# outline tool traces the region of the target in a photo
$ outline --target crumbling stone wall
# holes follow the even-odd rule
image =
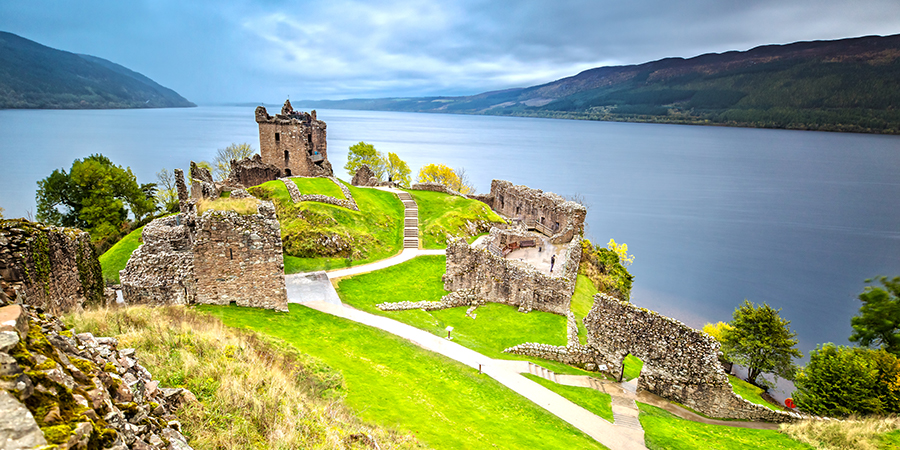
[[[88,233],[75,229],[51,226],[20,219],[0,220],[0,295],[13,300],[19,299],[30,305],[58,314],[82,308],[86,303],[101,304],[104,300],[104,284],[101,267]]]
[[[302,194],[296,184],[289,178],[279,178],[284,184],[291,198],[292,202],[297,203],[308,201],[312,201],[324,203],[346,208],[355,211],[359,211],[358,206],[348,187],[334,177],[327,177],[340,188],[344,196],[344,200],[320,194]]]
[[[250,306],[287,311],[287,300],[283,272],[282,244],[279,225],[274,216],[274,206],[268,214],[242,215],[229,211],[208,211],[198,221],[193,249],[194,257],[194,269],[197,286],[195,302],[226,305],[233,301],[240,306]]]
[[[580,237],[576,237],[567,247],[563,263],[558,271],[551,275],[544,274],[529,264],[513,260],[508,260],[485,249],[472,247],[462,239],[456,238],[449,240],[446,252],[446,272],[443,278],[445,290],[471,295],[489,302],[510,304],[525,312],[536,310],[565,315],[568,311],[576,280],[578,261],[580,257]]]
[[[597,351],[592,349],[588,346],[580,344],[578,334],[577,319],[570,310],[567,314],[567,346],[556,346],[538,343],[524,343],[505,349],[503,353],[509,353],[561,362],[569,365],[581,367],[591,371],[598,370],[606,370],[607,366],[598,366],[596,362],[600,357]]]
[[[123,296],[128,303],[140,303],[156,305],[169,304],[188,304],[193,302],[196,291],[196,279],[194,271],[193,233],[186,222],[187,215],[180,214],[156,219],[144,226],[142,233],[143,244],[136,249],[120,274]]]
[[[466,197],[466,196],[457,191],[450,188],[442,184],[435,182],[426,182],[422,183],[416,183],[411,185],[410,190],[423,190],[428,191],[441,192],[457,196]]]
[[[264,163],[273,165],[282,170],[284,176],[333,176],[332,166],[327,158],[326,123],[316,118],[316,110],[309,113],[294,111],[288,99],[279,114],[271,117],[264,106],[256,107],[255,118],[259,128],[261,158]]]
[[[247,188],[280,178],[283,172],[277,166],[263,162],[261,155],[256,154],[251,157],[243,159],[239,161],[231,160],[231,172],[227,182],[230,186]]]
[[[365,187],[376,186],[380,180],[376,176],[373,170],[368,165],[364,164],[358,168],[351,181],[351,185],[361,187]]]
[[[220,190],[213,179],[209,169],[198,166],[195,162],[191,161],[190,164],[191,190],[191,199],[198,200],[202,198],[211,199],[217,199],[220,195]]]
[[[588,347],[598,356],[597,364],[607,364],[612,374],[621,374],[624,357],[631,354],[641,359],[644,364],[638,383],[638,387],[663,397],[683,404],[712,417],[777,422],[790,422],[800,418],[798,414],[775,411],[749,402],[735,395],[718,359],[719,345],[715,339],[676,320],[603,294],[596,294],[592,309],[583,321],[587,330]]]
[[[572,201],[567,201],[559,195],[520,185],[516,185],[504,180],[492,180],[490,195],[480,195],[471,197],[486,203],[496,212],[509,218],[518,219],[526,223],[531,228],[535,228],[552,238],[551,242],[555,244],[568,242],[575,236],[583,234],[585,217],[587,212],[584,206]]]

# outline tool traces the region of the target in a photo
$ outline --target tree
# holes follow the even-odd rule
[[[421,183],[428,182],[433,182],[441,184],[463,194],[469,194],[474,192],[474,188],[470,183],[466,182],[460,177],[459,172],[462,172],[463,176],[467,178],[464,169],[455,170],[443,164],[429,164],[421,168],[416,181]]]
[[[868,415],[873,414],[886,414],[900,412],[900,359],[887,351],[841,346],[828,343],[811,352],[809,363],[798,371],[794,382],[797,389],[793,396],[798,407],[804,411],[818,415],[843,417],[852,414]]]
[[[4,210],[1,206],[0,208],[0,219],[3,219],[3,212]]]
[[[126,203],[137,219],[155,209],[155,203],[140,186],[130,169],[115,165],[107,158],[97,153],[81,160],[75,160],[68,174],[64,169],[54,170],[48,178],[38,181],[37,202],[37,220],[56,225],[81,228],[87,230],[95,241],[115,234],[127,219],[129,211],[125,208]]]
[[[797,346],[796,333],[790,331],[790,322],[779,317],[780,310],[775,310],[766,304],[755,305],[746,300],[733,312],[733,319],[729,324],[731,328],[726,330],[723,334],[722,351],[727,359],[748,368],[748,381],[757,385],[766,385],[766,381],[756,381],[761,373],[770,372],[787,379],[792,379],[795,369],[792,359],[802,357],[802,353],[793,347]]]
[[[900,277],[888,278],[884,276],[876,279],[884,286],[866,286],[858,298],[862,303],[858,315],[850,319],[853,330],[849,340],[866,347],[878,346],[890,353],[900,356]],[[874,280],[866,280],[868,284]]]
[[[156,200],[166,212],[177,212],[179,207],[174,174],[164,168],[156,174],[158,188],[156,192]]]
[[[253,148],[247,143],[233,143],[223,149],[218,149],[211,171],[217,181],[222,181],[228,178],[231,173],[231,160],[239,160],[251,157],[255,152]]]
[[[354,176],[361,165],[368,165],[373,171],[379,180],[383,180],[385,173],[385,161],[382,155],[373,146],[362,141],[349,147],[348,160],[344,167],[350,176]]]
[[[703,326],[702,331],[708,334],[714,338],[722,344],[724,333],[732,328],[729,324],[720,321],[715,324],[709,323]]]
[[[634,259],[634,255],[628,255],[628,247],[626,243],[618,244],[611,238],[607,245],[608,249],[616,253],[622,265],[627,266],[633,263]]]
[[[395,153],[389,152],[387,157],[383,159],[383,165],[385,173],[389,176],[392,181],[404,187],[408,187],[410,182],[410,178],[409,176],[411,171],[407,163],[399,158]]]

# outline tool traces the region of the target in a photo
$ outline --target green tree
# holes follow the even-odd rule
[[[217,154],[211,168],[212,174],[217,181],[222,181],[228,178],[231,173],[231,160],[239,160],[251,157],[256,151],[247,143],[233,143],[223,149],[221,148],[217,150]]]
[[[389,152],[387,157],[383,159],[383,165],[385,169],[385,173],[389,176],[392,181],[404,187],[408,187],[410,183],[410,175],[411,171],[407,163],[399,158],[395,153]]]
[[[884,286],[866,286],[863,292],[858,297],[862,304],[858,315],[850,319],[853,330],[849,340],[867,347],[877,346],[895,355],[900,356],[900,277],[888,278],[884,276],[876,279]],[[866,280],[869,284],[874,280]]]
[[[770,372],[787,379],[792,379],[795,369],[793,359],[802,357],[802,353],[793,347],[797,346],[796,333],[790,331],[790,322],[779,317],[780,310],[775,310],[766,304],[755,305],[746,300],[733,312],[733,319],[729,324],[731,328],[723,330],[722,352],[727,359],[748,368],[748,381],[757,385],[767,385],[765,381],[758,381],[759,374]]]
[[[164,168],[161,171],[157,172],[157,184],[158,188],[155,195],[157,203],[161,205],[162,209],[168,212],[176,212],[179,210],[179,206],[176,188],[174,173]]]
[[[877,350],[839,346],[828,343],[811,352],[809,363],[798,371],[795,381],[796,390],[792,396],[798,407],[804,411],[818,415],[843,417],[853,414],[863,415],[896,413],[900,411],[900,360],[895,356],[883,350]]]
[[[155,202],[149,194],[151,190],[148,185],[140,186],[130,169],[115,165],[107,158],[97,153],[81,160],[75,160],[69,172],[62,169],[55,170],[45,179],[38,181],[37,202],[37,220],[56,225],[81,228],[87,230],[95,241],[116,234],[127,219],[129,211],[126,204],[138,220],[144,215],[155,210]]]
[[[379,180],[383,180],[385,173],[385,158],[375,148],[372,144],[368,144],[362,141],[349,147],[348,160],[344,167],[350,176],[354,176],[361,165],[368,165],[373,171]]]
[[[422,167],[417,177],[417,182],[423,183],[426,182],[433,182],[441,184],[462,194],[470,194],[475,192],[474,186],[469,181],[464,169],[454,169],[442,164],[429,164]]]

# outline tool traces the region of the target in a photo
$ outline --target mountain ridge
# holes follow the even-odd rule
[[[90,55],[78,54],[52,48],[11,33],[0,31],[0,109],[103,109],[136,108],[191,107],[196,105],[182,97],[173,90],[160,85],[144,75],[105,59]]]

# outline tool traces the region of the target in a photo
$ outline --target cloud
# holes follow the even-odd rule
[[[307,1],[244,0],[235,2],[162,0],[112,3],[96,0],[66,3],[47,0],[0,3],[0,28],[54,47],[107,58],[140,72],[198,102],[278,100],[288,94],[298,98],[331,98],[471,94],[489,90],[540,84],[601,65],[640,63],[665,57],[748,49],[758,45],[817,39],[832,39],[862,35],[900,33],[900,3],[895,0],[791,0],[729,1],[699,0],[675,2],[658,0],[612,1],[527,1],[507,2],[472,0],[452,2],[405,0],[311,2]]]

